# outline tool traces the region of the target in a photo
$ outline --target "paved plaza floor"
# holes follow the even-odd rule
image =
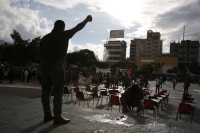
[[[113,109],[109,111],[104,98],[102,106],[100,103],[96,106],[97,100],[91,101],[88,109],[87,105],[83,107],[83,103],[81,101],[81,105],[77,104],[74,107],[75,95],[71,101],[70,97],[67,102],[63,96],[63,116],[67,118],[71,119],[70,123],[64,125],[58,126],[54,126],[52,121],[45,123],[43,121],[43,115],[41,101],[40,97],[41,93],[41,89],[40,85],[30,84],[25,84],[18,81],[15,82],[11,85],[4,81],[0,85],[0,132],[3,133],[147,133],[200,133],[200,87],[198,84],[191,84],[189,91],[195,98],[195,109],[194,111],[195,121],[190,122],[190,116],[183,114],[181,119],[176,120],[176,114],[178,110],[178,106],[181,101],[182,96],[183,92],[183,83],[178,83],[175,89],[172,88],[172,82],[166,82],[166,84],[163,84],[162,89],[170,90],[169,100],[168,104],[165,106],[163,111],[158,113],[157,118],[153,117],[153,112],[149,111],[141,116],[137,116],[135,109],[126,114],[124,114],[118,110],[118,106],[113,106]],[[155,81],[149,81],[150,84],[149,87],[152,91],[152,96],[155,92]],[[68,86],[69,89],[72,86]]]

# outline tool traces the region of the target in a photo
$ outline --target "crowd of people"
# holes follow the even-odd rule
[[[0,80],[3,80],[8,81],[9,84],[12,84],[14,80],[20,80],[25,83],[28,83],[41,84],[41,73],[40,69],[38,65],[32,66],[28,66],[22,67],[24,66],[18,67],[7,65],[0,68]]]

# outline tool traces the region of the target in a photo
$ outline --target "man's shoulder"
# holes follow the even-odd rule
[[[61,33],[69,37],[70,39],[73,35],[73,33],[72,29],[68,29],[70,30],[66,30]]]
[[[42,37],[42,41],[43,40],[51,36],[51,33],[49,33],[45,35]]]

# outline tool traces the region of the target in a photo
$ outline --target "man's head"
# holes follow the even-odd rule
[[[65,25],[64,21],[60,20],[57,20],[54,24],[54,29],[58,29],[59,30],[64,31],[65,27]]]

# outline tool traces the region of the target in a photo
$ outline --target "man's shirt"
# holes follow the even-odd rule
[[[44,36],[41,40],[40,44],[40,48],[43,52],[43,59],[44,61],[57,62],[64,63],[65,61],[68,47],[68,43],[69,39],[73,36],[72,31],[72,30],[61,31],[54,29],[53,28],[52,32]]]

